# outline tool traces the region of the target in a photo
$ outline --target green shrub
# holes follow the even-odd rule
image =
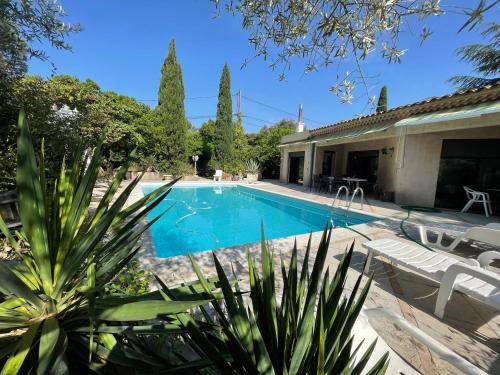
[[[95,210],[90,211],[89,207],[102,159],[100,143],[89,160],[84,159],[82,150],[76,150],[72,162],[62,164],[58,178],[54,183],[46,180],[43,149],[37,164],[25,115],[22,110],[19,116],[17,144],[18,150],[16,185],[19,196],[19,204],[22,229],[19,235],[28,245],[27,253],[18,253],[20,261],[12,263],[0,262],[0,362],[3,374],[32,373],[103,372],[150,372],[152,368],[174,368],[167,358],[158,359],[147,354],[125,335],[179,334],[183,331],[176,322],[175,315],[206,302],[196,293],[196,286],[172,288],[171,292],[179,301],[166,301],[157,293],[153,292],[137,296],[110,296],[105,293],[107,284],[117,276],[139,250],[137,240],[159,217],[145,223],[143,219],[166,197],[175,181],[160,188],[124,209],[125,202],[141,179],[135,178],[119,195],[115,195],[128,168],[128,162],[121,167]],[[4,222],[0,218],[0,228],[13,248],[18,249],[18,242],[9,232]]]
[[[297,247],[292,248],[290,266],[286,269],[282,257],[281,266],[283,285],[281,299],[277,298],[281,290],[275,278],[274,257],[267,244],[262,229],[261,262],[261,273],[257,270],[255,261],[247,250],[250,288],[249,303],[243,296],[238,282],[232,287],[215,254],[213,256],[225,303],[218,302],[192,256],[191,261],[208,298],[213,298],[212,304],[221,327],[219,331],[201,330],[196,322],[187,314],[178,314],[179,319],[198,346],[198,350],[211,359],[218,370],[225,374],[358,374],[363,371],[376,343],[372,343],[365,353],[357,353],[359,348],[353,346],[352,329],[367,295],[371,280],[360,290],[361,274],[350,294],[344,289],[353,249],[353,245],[344,255],[332,277],[324,267],[332,231],[325,230],[315,256],[313,269],[309,274],[310,237],[300,274],[298,270]],[[373,374],[385,374],[388,362],[386,352],[368,373]],[[209,324],[214,322],[207,311],[201,308]]]
[[[125,267],[112,281],[105,286],[106,293],[111,294],[141,295],[148,293],[150,290],[150,283],[154,277],[150,272],[142,269],[138,260],[131,260]]]
[[[374,348],[374,342],[356,364],[353,356],[352,327],[367,295],[370,282],[359,292],[361,275],[349,296],[344,290],[352,249],[346,253],[332,278],[323,270],[331,233],[325,231],[317,252],[312,273],[308,268],[310,241],[299,277],[297,263],[297,249],[295,245],[288,270],[282,262],[283,294],[279,300],[273,258],[262,233],[261,276],[248,252],[250,303],[245,302],[238,281],[230,282],[214,253],[218,279],[206,279],[192,258],[193,267],[200,280],[169,288],[157,278],[163,290],[146,292],[149,276],[133,263],[125,268],[138,251],[137,240],[159,217],[145,223],[143,219],[168,195],[174,182],[165,185],[125,208],[125,203],[140,179],[133,179],[123,191],[115,196],[128,168],[128,161],[118,171],[96,209],[90,212],[89,205],[102,161],[101,146],[97,146],[91,158],[87,161],[77,149],[72,162],[62,164],[58,179],[50,182],[46,179],[43,149],[37,164],[25,115],[20,112],[18,128],[17,184],[22,228],[18,235],[26,251],[20,251],[18,242],[9,232],[0,218],[0,229],[19,258],[17,262],[0,262],[0,364],[3,374],[32,373],[102,373],[106,374],[169,373],[209,373],[215,370],[224,374],[312,374],[360,373]],[[369,372],[382,375],[387,364],[387,354]],[[197,319],[186,311],[198,308],[203,319]],[[211,303],[216,315],[215,320],[204,305]]]

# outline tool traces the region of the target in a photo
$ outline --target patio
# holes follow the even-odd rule
[[[462,209],[467,202],[463,186],[491,194],[493,199],[493,210],[499,212],[500,160],[500,106],[498,102],[500,95],[500,86],[490,85],[477,90],[459,91],[445,96],[432,98],[364,116],[356,117],[309,130],[301,130],[281,138],[280,182],[296,183],[306,187],[319,186],[324,190],[331,190],[335,193],[340,185],[350,184],[353,189],[359,182],[367,195],[401,204]],[[358,179],[358,181],[346,181],[345,177]]]
[[[373,264],[374,280],[365,307],[383,307],[395,312],[467,360],[489,373],[500,373],[500,317],[497,311],[475,300],[455,292],[447,306],[444,319],[439,319],[432,314],[437,294],[437,284],[416,274],[376,259]],[[454,374],[459,372],[387,320],[370,320],[375,329],[392,348],[424,374]],[[369,203],[364,205],[363,212],[383,216],[382,220],[355,226],[356,230],[373,239],[382,238],[398,238],[405,241],[399,228],[400,221],[406,217],[407,213],[394,204],[369,199]],[[165,259],[156,258],[150,237],[146,235],[143,239],[144,246],[139,256],[141,263],[157,274],[165,281],[172,284],[196,279],[187,257],[181,256]],[[347,228],[335,228],[327,263],[334,270],[344,250],[354,241],[355,253],[351,267],[350,289],[362,268],[366,252],[362,247],[365,238]],[[462,229],[475,225],[480,225],[499,220],[495,218],[486,219],[484,215],[464,214],[449,211],[433,214],[412,213],[407,226],[412,236],[417,236],[415,223],[424,223],[447,228]],[[309,188],[271,181],[251,185],[255,188],[328,204],[332,203],[332,195],[310,192]],[[218,250],[217,254],[223,265],[229,269],[232,264],[238,277],[247,280],[245,245]],[[463,244],[450,256],[475,258],[485,247]],[[287,258],[294,241],[293,237],[270,241],[273,249]],[[215,274],[211,252],[195,253],[195,258],[207,274]],[[309,235],[297,236],[298,247],[303,253]],[[251,244],[249,249],[258,258],[259,244]],[[313,236],[313,248],[319,241],[320,235],[317,231]],[[137,199],[142,193],[136,190],[130,199]],[[356,201],[352,208],[359,209],[361,205]]]

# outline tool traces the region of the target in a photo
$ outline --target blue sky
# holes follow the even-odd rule
[[[233,92],[241,90],[244,96],[294,114],[302,102],[306,124],[310,128],[348,118],[367,111],[365,97],[350,105],[343,104],[328,90],[335,82],[337,72],[334,67],[303,76],[301,64],[294,65],[285,82],[278,81],[277,76],[262,59],[255,59],[241,71],[240,67],[244,60],[254,55],[239,19],[227,14],[214,20],[214,5],[208,0],[163,1],[159,0],[138,1],[126,0],[59,0],[68,14],[66,21],[80,23],[85,30],[69,38],[74,52],[58,51],[48,48],[48,52],[59,73],[70,74],[83,79],[89,78],[97,82],[103,90],[109,90],[133,97],[151,106],[155,106],[161,66],[166,55],[170,38],[175,38],[177,55],[182,65],[186,96],[186,112],[192,123],[198,127],[205,119],[198,116],[215,116],[219,80],[223,64],[227,62],[231,70]],[[401,39],[401,46],[408,50],[401,64],[387,64],[375,54],[362,65],[367,75],[376,77],[370,86],[370,95],[377,95],[383,83],[388,86],[389,108],[454,91],[453,87],[445,81],[451,76],[470,73],[470,66],[458,61],[454,51],[460,46],[482,40],[478,32],[456,34],[465,19],[452,13],[424,21],[434,33],[421,48],[418,36],[421,25],[414,28],[416,36],[406,32]],[[263,125],[291,116],[243,99],[243,114],[247,116],[244,123],[246,131],[255,132]],[[28,72],[48,77],[51,73],[51,67],[48,63],[32,60]]]

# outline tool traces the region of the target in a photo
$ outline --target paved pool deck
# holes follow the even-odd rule
[[[374,279],[365,306],[387,308],[395,312],[486,372],[500,375],[500,317],[499,312],[456,291],[447,305],[444,319],[437,318],[432,314],[437,294],[437,284],[401,267],[394,267],[382,260],[376,258],[372,264]],[[436,356],[390,322],[382,320],[373,320],[372,325],[391,347],[423,374],[456,374],[461,373]],[[400,229],[400,221],[407,217],[407,212],[394,204],[369,199],[362,206],[356,201],[352,207],[365,213],[380,216],[380,220],[354,226],[357,231],[373,239],[382,238],[396,238],[407,242]],[[156,257],[150,233],[146,233],[142,239],[142,249],[137,256],[143,265],[170,285],[197,279],[187,257],[160,258]],[[354,244],[355,251],[351,265],[348,289],[352,288],[361,271],[366,255],[362,245],[367,239],[355,232],[345,228],[334,228],[326,265],[334,272],[345,249]],[[412,237],[417,237],[416,224],[423,224],[458,230],[463,230],[470,226],[481,225],[491,222],[499,222],[499,217],[488,217],[478,214],[462,214],[455,211],[446,211],[439,213],[412,213],[405,226]],[[316,193],[297,185],[288,185],[273,181],[265,181],[245,186],[330,205],[333,199],[332,195]],[[244,281],[248,278],[246,262],[246,245],[216,250],[217,256],[227,270],[234,269],[238,277]],[[303,258],[309,234],[268,241],[273,250],[288,260],[295,240],[299,250],[299,261]],[[492,249],[476,243],[462,243],[455,252],[447,254],[460,258],[475,258],[483,251]],[[208,251],[193,254],[206,275],[215,275],[212,253]],[[250,251],[259,262],[260,244],[249,244]],[[142,197],[142,190],[138,186],[132,193],[129,203]],[[312,249],[318,246],[322,232],[314,232],[312,236]],[[494,264],[492,270],[500,272],[499,264]],[[346,204],[340,200],[339,205]]]

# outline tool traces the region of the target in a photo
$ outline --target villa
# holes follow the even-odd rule
[[[356,177],[365,180],[364,189],[379,194],[383,199],[402,204],[449,208],[462,208],[466,201],[463,185],[482,191],[500,187],[500,82],[491,85],[432,98],[368,115],[347,120],[307,131],[299,124],[297,132],[282,138],[280,181],[287,183],[296,183],[312,187],[318,176],[335,176],[335,180],[345,177]],[[493,202],[500,201],[493,196]]]
[[[260,1],[229,0],[203,1],[100,2],[0,0],[0,329],[0,375],[58,374],[387,375],[500,375],[500,25],[498,0]],[[339,116],[353,97],[355,102],[344,121]],[[376,111],[368,104],[378,91]],[[303,117],[303,106],[311,109],[311,117]]]

